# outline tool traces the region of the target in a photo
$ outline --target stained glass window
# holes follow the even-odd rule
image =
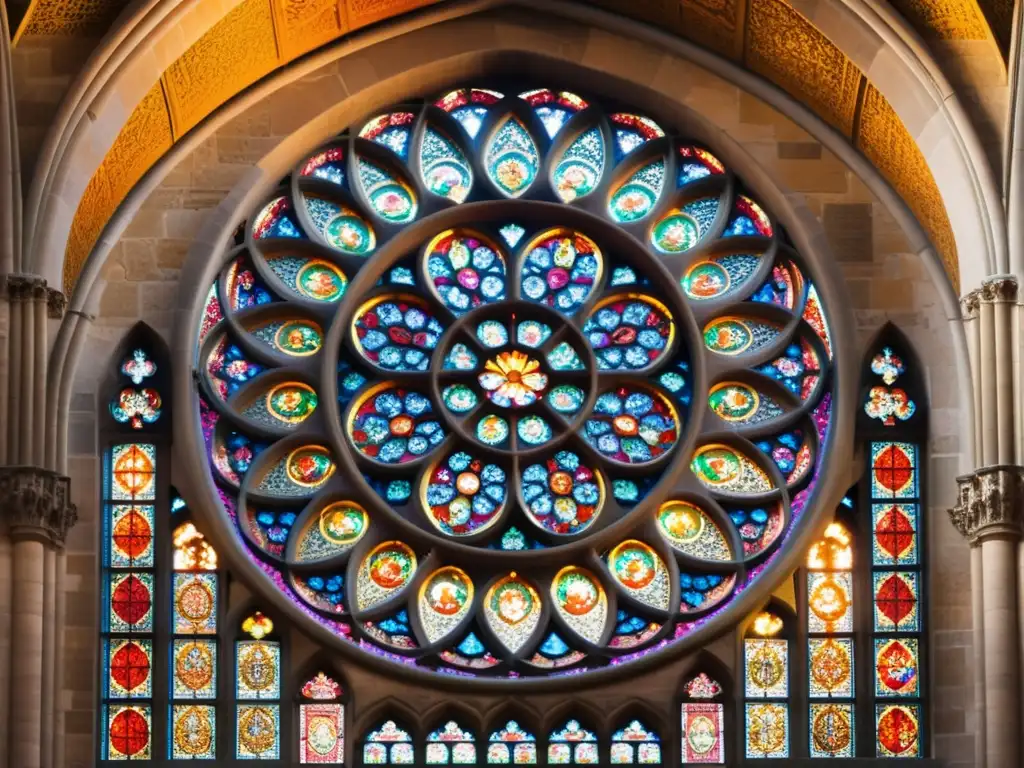
[[[126,384],[111,400],[109,404],[110,414],[117,423],[129,425],[133,430],[142,430],[148,425],[154,424],[161,416],[163,403],[158,389],[154,386],[139,386],[156,374],[157,366],[146,350],[142,348],[135,348],[123,362],[118,371],[126,380]]]
[[[806,563],[806,591],[808,646],[808,694],[812,700],[808,713],[809,753],[811,757],[853,757],[856,750],[854,700],[855,661],[853,572],[855,547],[849,528],[837,520],[829,525],[823,537],[810,548]]]
[[[510,720],[500,729],[492,732],[489,739],[487,751],[487,764],[512,765],[533,765],[537,763],[537,749],[536,740],[533,733],[523,729],[516,720]]]
[[[788,701],[790,686],[789,639],[784,636],[785,621],[775,613],[764,611],[755,618],[748,637],[744,641],[744,665],[745,693],[744,715],[745,731],[745,754],[748,759],[784,758],[790,755],[790,713]]]
[[[561,728],[552,732],[549,736],[548,753],[548,765],[577,764],[591,764],[599,762],[599,753],[597,737],[593,732],[583,727],[578,720],[571,719]]]
[[[152,726],[153,712],[154,643],[156,627],[154,604],[155,569],[159,542],[156,515],[157,453],[155,445],[148,443],[119,443],[111,446],[104,457],[103,498],[103,552],[102,689],[102,758],[109,760],[150,760],[154,755]],[[144,357],[137,372],[140,377],[147,376]],[[124,364],[136,371],[131,359]]]
[[[925,559],[921,494],[926,480],[920,475],[927,415],[922,408],[923,387],[908,345],[896,329],[888,328],[865,367],[862,426],[875,439],[868,441],[868,479],[865,484],[865,528],[871,540],[868,587],[872,599],[871,624],[872,636],[864,658],[871,670],[874,711],[862,715],[873,720],[875,735],[874,755],[887,758],[915,758],[924,755],[925,736],[922,732],[922,712],[924,705],[925,635],[923,581]]]
[[[537,89],[462,87],[374,112],[298,162],[287,184],[260,200],[238,240],[196,300],[198,360],[194,444],[208,459],[215,525],[251,555],[236,566],[274,584],[299,624],[382,664],[452,680],[452,675],[519,682],[622,666],[671,646],[696,645],[699,626],[725,632],[726,607],[771,569],[759,568],[810,523],[830,457],[832,403],[838,385],[830,359],[846,341],[829,336],[829,273],[790,247],[757,193],[742,186],[713,152],[626,106],[612,111],[597,98],[538,83]],[[677,497],[670,480],[690,468],[700,485]],[[498,575],[483,566],[497,556],[509,566]],[[554,567],[548,572],[531,567],[540,552]],[[302,363],[302,381],[287,372]]]
[[[427,738],[426,751],[426,763],[434,765],[463,764],[476,764],[476,749],[474,735],[460,726],[454,720],[450,720],[430,733]]]
[[[407,765],[414,763],[414,751],[412,739],[408,732],[397,725],[395,721],[389,719],[378,728],[372,731],[365,737],[363,745],[363,762],[368,765]]]
[[[634,764],[661,765],[662,761],[661,744],[658,735],[644,726],[639,720],[631,720],[622,728],[613,733],[610,751],[610,756],[612,764]]]
[[[270,618],[257,611],[242,622],[242,631],[252,639],[236,641],[234,650],[235,656],[236,741],[235,752],[237,758],[255,760],[278,759],[281,753],[280,705],[281,677],[281,644],[273,638],[274,626]]]
[[[685,764],[725,764],[725,733],[724,706],[721,702],[723,693],[721,685],[704,672],[700,672],[685,683],[683,690],[683,701],[681,705],[681,761]]]
[[[321,671],[303,684],[301,691],[301,702],[299,706],[299,764],[340,764],[344,762],[345,707],[340,701],[342,689],[338,683]]]

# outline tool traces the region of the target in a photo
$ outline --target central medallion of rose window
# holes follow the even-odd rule
[[[546,388],[548,383],[548,376],[541,371],[541,365],[539,361],[517,350],[500,353],[485,364],[485,371],[478,376],[479,385],[486,391],[487,398],[495,405],[512,408],[519,408],[533,404]]]

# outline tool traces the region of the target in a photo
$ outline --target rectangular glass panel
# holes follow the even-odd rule
[[[829,702],[810,704],[809,729],[809,749],[811,758],[850,758],[854,756],[854,712],[851,704]]]
[[[156,455],[155,446],[148,444],[121,444],[113,447],[111,451],[111,475],[110,498],[117,500],[155,500],[155,473]]]
[[[452,748],[452,762],[455,764],[476,764],[476,752],[475,745],[471,743],[463,742],[455,744]]]
[[[696,703],[688,702],[682,704],[681,730],[682,736],[682,763],[724,764],[725,760],[724,743],[724,720],[723,705],[715,703]]]
[[[364,744],[363,755],[363,759],[365,763],[370,765],[385,764],[387,761],[387,746],[383,744],[373,742]]]
[[[216,632],[218,588],[216,573],[175,572],[173,576],[172,596],[173,629],[176,634],[212,634]]]
[[[585,743],[580,743],[575,745],[575,762],[578,764],[593,764],[598,762],[598,753],[597,744],[589,742]]]
[[[106,543],[108,555],[107,563],[110,567],[121,568],[129,568],[134,567],[149,568],[154,566],[153,549],[153,533],[155,529],[155,507],[147,505],[113,504],[105,506],[107,528],[109,539]]]
[[[391,761],[395,764],[412,764],[414,761],[414,756],[413,745],[408,743],[399,743],[391,745]]]
[[[344,755],[344,705],[334,703],[300,704],[300,764],[327,764],[342,763]]]
[[[184,704],[171,706],[171,742],[168,754],[172,760],[211,760],[216,758],[216,714],[215,707],[210,705]]]
[[[873,545],[872,550],[873,564],[877,566],[902,566],[918,564],[918,532],[919,508],[917,504],[909,503],[872,504]]]
[[[829,698],[833,697],[852,698],[854,694],[854,647],[852,638],[813,638],[808,640],[808,659],[809,695],[813,698]]]
[[[537,749],[535,743],[519,743],[514,745],[513,750],[513,755],[514,763],[518,765],[529,764],[536,764],[537,760]]]
[[[915,697],[919,695],[919,678],[920,672],[919,663],[918,642],[917,638],[874,638],[875,666],[875,695],[881,697]]]
[[[151,632],[153,628],[153,612],[152,608],[153,578],[152,573],[133,572],[116,572],[108,574],[107,588],[109,632]]]
[[[873,576],[875,632],[919,632],[918,591],[918,574],[914,572],[896,571],[894,572],[875,572]]]
[[[789,672],[788,667],[788,641],[784,639],[752,638],[745,640],[745,666],[746,696],[750,698],[782,698],[788,695]]]
[[[487,757],[488,764],[510,764],[511,760],[510,751],[508,745],[501,743],[493,743],[488,746]]]
[[[217,669],[217,646],[215,641],[203,639],[177,639],[173,641],[171,658],[172,666],[172,687],[173,697],[177,699],[210,699],[216,697]]]
[[[808,631],[816,633],[853,632],[852,596],[852,574],[846,571],[832,572],[812,572],[807,573],[808,621]]]
[[[634,748],[632,744],[624,743],[612,743],[610,752],[611,764],[632,764],[634,761]]]
[[[548,764],[569,764],[571,759],[571,754],[570,745],[566,744],[549,744],[548,751]]]
[[[280,753],[280,727],[279,706],[270,704],[238,704],[236,708],[236,758],[241,759],[256,759],[260,760],[279,759]]]
[[[280,697],[280,648],[278,643],[263,641],[241,641],[236,643],[236,699],[276,699]]]
[[[104,707],[105,738],[104,743],[104,759],[121,761],[126,760],[131,761],[148,760],[152,758],[151,739],[152,722],[150,705],[133,705],[110,705]]]
[[[107,681],[107,696],[111,698],[149,698],[152,694],[152,641],[147,639],[131,639],[114,638],[104,641],[104,674]]]
[[[430,743],[426,745],[426,764],[445,765],[449,763],[449,752],[448,745],[441,743]]]
[[[888,499],[917,498],[919,494],[918,489],[917,462],[917,446],[911,443],[897,442],[873,442],[871,446],[871,476],[872,498],[881,500]]]
[[[660,765],[662,761],[661,756],[661,749],[659,744],[655,743],[643,743],[637,746],[637,762],[641,764],[653,764]]]
[[[920,756],[920,707],[915,704],[894,704],[876,704],[875,712],[876,722],[876,753],[878,757],[916,758]]]
[[[786,758],[789,754],[789,736],[788,705],[780,703],[762,702],[747,702],[745,706],[745,750],[747,759],[776,758]]]

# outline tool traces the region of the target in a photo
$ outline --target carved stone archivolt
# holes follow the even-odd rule
[[[13,301],[17,300],[24,301],[36,299],[45,299],[47,294],[47,284],[45,279],[36,275],[24,274],[8,274],[6,278],[6,285],[8,297]]]
[[[70,500],[70,479],[55,472],[31,466],[0,467],[0,514],[9,528],[12,538],[34,538],[47,540],[58,546],[63,546],[68,532],[77,520],[77,508]]]
[[[1019,538],[1024,534],[1022,506],[1024,502],[1024,467],[1016,465],[994,465],[978,469],[973,474],[958,477],[959,497],[956,506],[949,510],[951,521],[972,546],[989,537],[1008,537]]]
[[[985,280],[980,290],[982,300],[988,302],[1016,302],[1018,295],[1018,283],[1016,277],[1008,275],[997,275]]]

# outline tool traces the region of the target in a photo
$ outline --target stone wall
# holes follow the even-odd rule
[[[944,514],[954,501],[961,446],[958,438],[956,368],[950,331],[936,289],[893,218],[855,175],[810,135],[764,103],[700,69],[689,65],[664,74],[687,82],[680,99],[744,147],[782,188],[797,196],[820,219],[845,282],[861,348],[887,320],[895,323],[910,339],[926,367],[933,431],[929,448],[929,500],[933,669],[932,750],[957,768],[973,765],[974,724],[968,550]],[[96,393],[117,342],[137,320],[145,320],[170,341],[173,308],[192,296],[179,296],[178,283],[188,245],[204,220],[246,171],[298,128],[294,116],[310,112],[310,101],[324,108],[344,94],[334,64],[278,91],[217,130],[180,163],[144,203],[105,264],[97,315],[84,343],[73,390],[69,436],[69,470],[81,519],[68,540],[68,626],[64,702],[67,709],[67,765],[71,768],[91,764],[93,731],[97,617],[98,488],[97,415],[105,410]],[[354,66],[358,78],[372,77],[373,70]]]

